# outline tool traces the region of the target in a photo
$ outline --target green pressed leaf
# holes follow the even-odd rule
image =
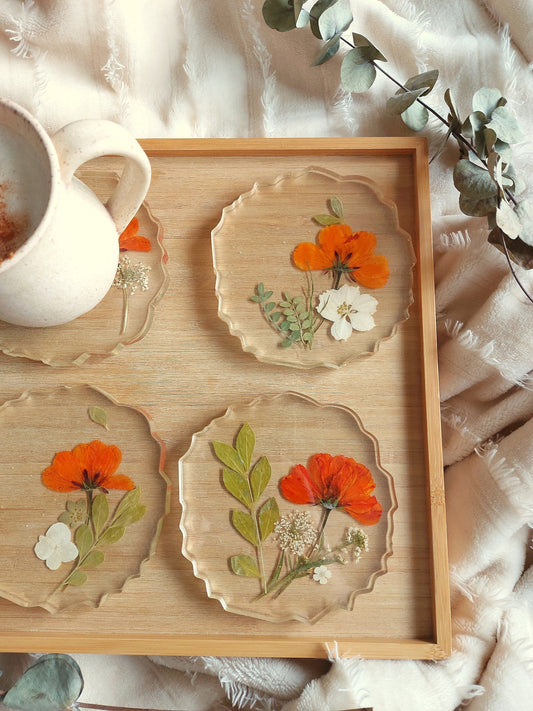
[[[232,495],[239,501],[249,508],[250,508],[252,503],[249,484],[247,479],[237,472],[231,469],[223,468],[223,483],[228,492]]]
[[[216,455],[219,460],[228,467],[242,474],[246,474],[247,469],[244,464],[237,451],[230,445],[216,441],[211,441]]]
[[[278,320],[282,317],[282,313],[280,311],[276,311],[271,314],[271,320],[275,322],[280,321]]]
[[[255,522],[249,513],[239,510],[232,510],[232,523],[234,527],[240,534],[246,540],[254,545],[258,545]]]
[[[95,568],[103,562],[105,558],[104,554],[98,550],[94,550],[89,553],[83,562],[79,567],[84,569],[89,568]]]
[[[412,77],[407,80],[404,85],[409,91],[415,91],[420,89],[424,90],[422,95],[427,95],[434,86],[437,80],[439,73],[437,69],[433,69],[419,74]]]
[[[92,502],[91,511],[92,520],[96,536],[99,536],[107,521],[109,516],[109,505],[106,495],[102,493],[97,495]]]
[[[355,93],[361,93],[366,91],[373,85],[376,75],[376,70],[372,63],[368,62],[359,62],[359,53],[352,49],[344,57],[341,66],[341,81],[344,87],[349,91]]]
[[[353,20],[349,0],[337,0],[322,12],[318,18],[318,28],[322,39],[327,40],[336,35],[338,36],[350,26]]]
[[[341,220],[343,219],[343,204],[341,199],[337,196],[332,196],[329,201],[330,207],[333,214]]]
[[[101,425],[103,427],[107,430],[109,429],[107,425],[107,412],[102,408],[93,406],[88,408],[88,414],[90,419],[97,424]]]
[[[122,527],[124,528],[140,520],[145,515],[146,511],[146,506],[141,504],[132,505],[119,516],[114,519],[113,524],[114,527]]]
[[[141,491],[140,487],[136,487],[136,488],[129,491],[124,495],[115,510],[114,517],[115,518],[121,515],[128,509],[133,506],[137,506],[140,501]]]
[[[401,90],[387,100],[386,107],[388,113],[394,115],[399,115],[405,112],[417,99],[420,95],[424,93],[424,89],[418,89],[413,91],[403,91]]]
[[[243,555],[232,556],[230,559],[231,570],[237,575],[247,577],[259,578],[261,575],[255,562],[249,555]]]
[[[271,468],[270,463],[267,457],[263,456],[257,462],[254,466],[250,474],[250,484],[254,501],[258,501],[258,500],[264,491],[270,480],[271,476]]]
[[[275,308],[276,304],[275,302],[269,302],[264,305],[265,312],[269,313]]]
[[[335,35],[324,44],[316,55],[312,63],[312,66],[318,66],[324,63],[333,57],[338,51],[340,47],[340,35]]]
[[[426,126],[429,118],[429,114],[427,108],[416,101],[405,111],[401,115],[402,120],[412,131],[420,131]]]
[[[257,289],[258,295],[262,297],[264,294],[264,285],[262,282],[258,284]]]
[[[333,215],[325,214],[320,214],[313,217],[312,219],[319,224],[323,226],[326,226],[334,224],[339,224],[340,222],[339,218]]]
[[[236,450],[239,457],[243,463],[246,471],[250,468],[252,456],[255,445],[255,435],[252,429],[248,423],[244,423],[237,434],[236,441]]]
[[[90,526],[83,524],[76,529],[74,536],[74,541],[78,549],[80,560],[86,555],[93,545],[94,539]]]
[[[290,347],[290,346],[294,345],[294,341],[288,338],[286,338],[281,342],[281,346],[284,348]]]
[[[263,504],[259,511],[258,518],[261,540],[264,541],[272,532],[276,523],[279,519],[279,508],[275,498],[271,497]]]
[[[3,705],[9,708],[24,711],[61,711],[72,707],[81,694],[84,685],[81,671],[75,660],[67,655],[59,654],[51,654],[40,657],[38,661],[23,674],[7,693],[3,700]]]
[[[474,200],[479,200],[494,197],[497,193],[497,187],[490,174],[487,170],[467,159],[461,159],[455,164],[453,175],[454,186],[467,198]]]
[[[510,144],[516,143],[520,141],[524,138],[524,134],[518,123],[517,119],[511,111],[505,106],[498,106],[492,113],[491,119],[486,128],[491,128],[496,134],[499,139],[504,142]]]
[[[472,101],[472,107],[474,112],[481,112],[488,118],[497,107],[505,104],[506,100],[498,89],[492,88],[482,88],[475,92]]]
[[[68,579],[67,585],[72,586],[79,587],[87,581],[88,577],[86,573],[78,570],[71,575]]]
[[[511,239],[516,239],[522,233],[522,226],[519,217],[508,203],[502,200],[496,210],[496,222],[499,228]]]
[[[386,62],[387,61],[383,54],[364,36],[357,33],[353,33],[352,36],[354,45],[359,48],[363,47],[368,48],[368,50],[365,55],[367,60],[377,60]]]
[[[296,23],[293,3],[289,0],[265,0],[262,9],[263,18],[268,26],[278,31],[282,32],[289,31],[296,28]]]
[[[115,543],[122,538],[125,532],[125,528],[122,526],[111,526],[104,532],[99,540],[99,545],[109,545]]]

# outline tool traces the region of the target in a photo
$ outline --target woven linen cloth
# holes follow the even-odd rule
[[[430,166],[447,508],[452,598],[453,654],[440,662],[342,659],[331,648],[329,660],[76,655],[86,679],[82,702],[141,708],[200,711],[227,707],[275,711],[325,711],[368,706],[380,711],[452,711],[468,700],[472,711],[523,711],[533,707],[533,582],[530,526],[533,521],[533,307],[516,285],[503,255],[488,243],[485,221],[461,215],[451,175],[458,149],[450,143]],[[260,0],[2,0],[0,7],[0,95],[22,103],[52,132],[74,119],[94,117],[119,121],[137,137],[409,136],[398,118],[386,115],[383,104],[395,89],[383,75],[367,93],[353,96],[339,85],[339,56],[319,67],[310,66],[319,46],[308,30],[279,34],[264,25]],[[447,0],[352,0],[353,31],[366,35],[388,58],[387,71],[401,80],[431,68],[439,68],[439,81],[427,101],[445,117],[444,90],[449,87],[462,117],[470,114],[472,95],[481,87],[499,88],[520,121],[525,137],[514,153],[517,168],[531,184],[533,119],[529,108],[533,105],[532,49],[533,5],[527,0]],[[30,655],[0,655],[6,688],[31,661]],[[440,152],[445,131],[434,117],[425,130],[431,155]],[[525,287],[533,294],[532,276],[516,268]]]

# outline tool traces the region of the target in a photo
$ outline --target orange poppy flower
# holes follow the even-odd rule
[[[151,251],[151,244],[149,239],[143,236],[137,234],[139,227],[138,219],[134,217],[121,234],[119,238],[119,246],[120,250],[127,250],[147,252]]]
[[[52,490],[62,492],[70,492],[78,490],[106,489],[130,490],[135,488],[133,481],[125,475],[115,473],[121,462],[122,457],[121,450],[113,445],[107,445],[97,439],[87,444],[78,444],[70,451],[64,451],[56,453],[51,466],[47,467],[42,474],[43,483]]]
[[[341,455],[334,456],[320,452],[311,456],[307,468],[300,464],[293,467],[287,476],[283,477],[280,482],[280,489],[283,496],[289,501],[296,504],[319,504],[327,510],[341,508],[362,524],[370,525],[379,522],[383,508],[372,494],[375,486],[371,473],[367,467],[351,458]]]
[[[386,284],[390,274],[387,257],[374,254],[377,243],[376,235],[370,232],[362,231],[353,233],[351,228],[345,224],[335,224],[324,227],[318,234],[318,244],[306,242],[299,243],[293,252],[293,262],[300,270],[329,270],[335,274],[335,284],[333,288],[337,288],[341,277],[344,273],[363,286],[371,288],[381,288]]]

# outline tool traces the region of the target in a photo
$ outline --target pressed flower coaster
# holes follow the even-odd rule
[[[376,352],[383,341],[393,336],[399,324],[407,319],[412,301],[412,271],[415,261],[410,236],[400,228],[396,205],[382,195],[379,186],[368,178],[353,175],[343,176],[319,167],[311,167],[305,170],[281,176],[269,184],[257,184],[224,209],[220,221],[212,232],[212,247],[220,318],[228,324],[231,333],[239,338],[243,349],[254,354],[260,361],[299,368],[340,367],[362,356]]]
[[[313,623],[334,609],[354,610],[359,595],[372,592],[378,577],[387,572],[387,559],[392,553],[393,513],[397,506],[392,476],[381,468],[377,439],[365,430],[356,413],[341,405],[324,404],[297,393],[289,392],[271,396],[260,396],[248,404],[234,405],[193,437],[190,448],[179,462],[180,500],[183,510],[180,526],[183,536],[183,555],[192,563],[194,574],[205,582],[208,596],[219,600],[226,611],[274,622],[297,620]]]
[[[0,321],[0,351],[10,356],[23,357],[53,366],[81,365],[90,361],[115,354],[123,348],[140,340],[147,334],[151,326],[155,310],[168,285],[167,253],[163,245],[163,232],[161,223],[153,214],[145,201],[137,213],[135,223],[126,230],[121,242],[120,268],[117,274],[116,285],[112,286],[102,302],[84,316],[64,325],[45,328],[23,328]],[[118,179],[113,173],[82,168],[81,175],[85,183],[104,200],[112,191]]]
[[[111,594],[120,592],[129,579],[139,576],[144,563],[153,554],[169,503],[169,483],[164,471],[164,445],[151,430],[147,416],[139,409],[119,403],[98,389],[87,385],[75,385],[28,392],[0,406],[0,459],[4,464],[0,473],[1,483],[0,513],[3,535],[3,565],[0,571],[0,596],[24,607],[42,607],[51,612],[78,606],[97,607]]]

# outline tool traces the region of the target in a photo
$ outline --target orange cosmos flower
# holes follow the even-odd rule
[[[42,474],[43,483],[52,490],[62,492],[69,492],[79,490],[106,489],[130,490],[135,488],[133,481],[125,475],[115,473],[119,466],[122,458],[121,450],[113,445],[106,445],[97,439],[87,444],[79,444],[70,451],[63,451],[55,454],[52,465],[45,469]]]
[[[295,504],[319,504],[328,510],[340,507],[362,524],[370,525],[379,522],[383,508],[372,494],[375,486],[371,473],[367,467],[344,455],[333,456],[325,453],[311,455],[307,468],[300,464],[293,467],[287,476],[283,477],[280,482],[280,489],[283,497]]]
[[[138,219],[134,217],[121,234],[119,238],[119,246],[120,250],[127,250],[147,252],[151,251],[151,244],[149,239],[143,236],[137,234],[139,227]]]
[[[373,254],[377,244],[377,237],[372,232],[361,231],[353,233],[351,228],[345,224],[335,224],[324,227],[318,234],[318,244],[306,242],[299,243],[293,252],[293,262],[300,270],[328,270],[334,272],[336,289],[343,272],[363,286],[371,288],[381,288],[386,284],[390,273],[386,256]]]

